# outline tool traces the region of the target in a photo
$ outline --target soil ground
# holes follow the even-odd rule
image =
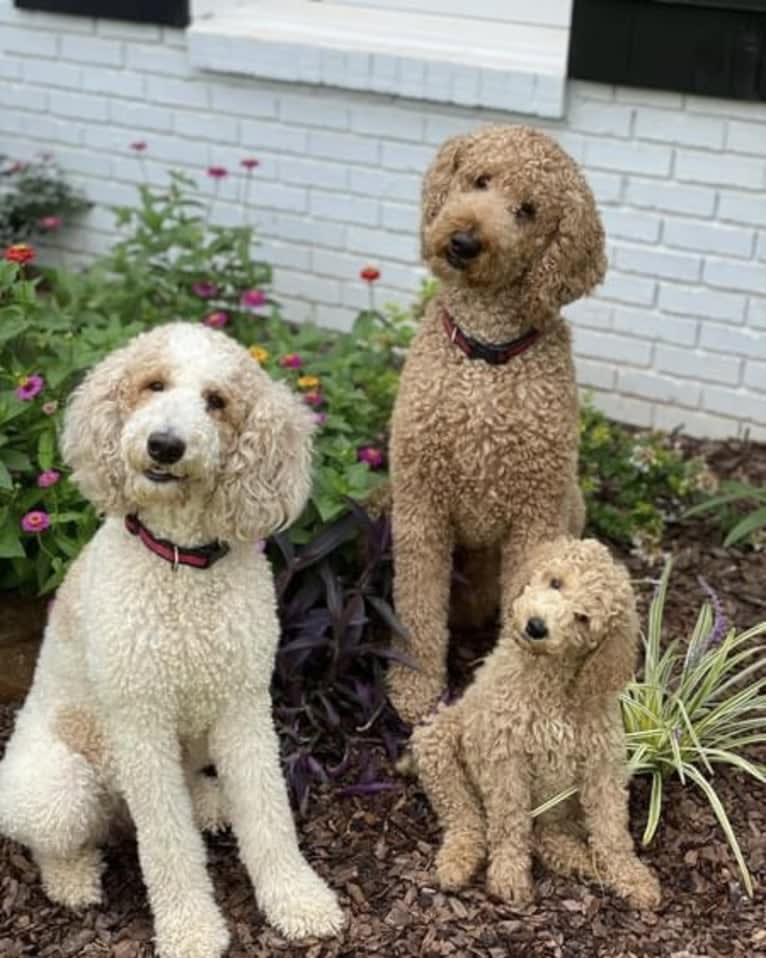
[[[636,912],[601,888],[537,871],[537,902],[521,909],[499,904],[486,896],[481,879],[461,895],[442,894],[434,884],[433,862],[439,836],[434,816],[417,784],[392,777],[393,789],[368,797],[341,798],[329,788],[318,793],[298,827],[308,857],[339,892],[349,921],[339,941],[290,945],[266,926],[257,908],[231,834],[209,840],[210,867],[218,899],[232,930],[231,958],[274,956],[317,958],[372,956],[468,956],[526,958],[710,958],[766,955],[766,791],[732,771],[717,774],[715,784],[741,843],[757,888],[754,900],[746,898],[733,860],[708,804],[691,786],[669,783],[663,820],[652,846],[640,853],[659,874],[665,895],[657,912]],[[24,849],[0,839],[0,958],[102,958],[151,958],[151,922],[133,845],[128,839],[109,851],[103,904],[77,915],[50,903],[42,893],[36,868]],[[669,528],[663,548],[676,556],[666,616],[667,635],[681,635],[691,628],[702,598],[699,575],[715,588],[731,621],[744,628],[766,618],[766,551],[721,548],[721,530],[706,520],[688,520]],[[702,454],[720,477],[745,476],[759,483],[766,481],[766,446],[684,441],[687,451]],[[644,613],[660,569],[624,553],[633,574]],[[632,784],[631,804],[635,838],[639,843],[648,800],[647,782]],[[0,743],[11,729],[14,706],[0,706]]]

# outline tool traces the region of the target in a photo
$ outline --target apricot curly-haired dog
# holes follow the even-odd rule
[[[660,902],[657,878],[636,857],[628,827],[625,738],[618,695],[633,673],[639,630],[635,600],[626,569],[612,560],[607,548],[596,541],[561,538],[534,549],[521,573],[522,591],[508,609],[498,645],[479,668],[474,680],[458,703],[442,707],[413,733],[412,746],[416,768],[445,833],[436,864],[439,881],[447,890],[463,887],[488,856],[487,885],[490,892],[505,900],[522,902],[532,897],[531,854],[556,871],[601,880],[638,907],[652,907]],[[537,806],[574,785],[578,793],[532,821],[530,813]]]
[[[75,392],[66,414],[61,450],[83,492],[107,518],[71,568],[53,604],[33,684],[0,767],[0,832],[31,848],[49,898],[78,909],[101,900],[101,844],[125,803],[136,827],[142,873],[154,915],[158,954],[164,958],[219,958],[227,948],[229,933],[214,900],[200,827],[216,828],[230,820],[259,902],[269,920],[288,936],[330,934],[343,924],[335,895],[303,859],[298,847],[271,717],[270,683],[279,630],[271,569],[256,541],[292,521],[302,509],[310,487],[312,425],[306,407],[282,384],[274,383],[240,345],[222,333],[187,323],[174,323],[143,334],[99,363]],[[217,780],[202,774],[209,762],[216,764]]]
[[[532,546],[563,533],[581,534],[585,509],[577,486],[578,425],[576,388],[569,329],[558,310],[587,293],[604,277],[604,235],[591,191],[572,159],[544,133],[515,126],[482,129],[472,135],[450,139],[441,147],[424,180],[421,238],[424,259],[441,281],[441,294],[430,303],[406,360],[393,416],[390,446],[396,610],[410,638],[403,646],[418,669],[395,663],[390,670],[390,697],[402,717],[412,722],[425,715],[446,685],[447,622],[453,549],[462,547],[468,584],[461,599],[475,620],[495,609],[500,579],[504,589]]]

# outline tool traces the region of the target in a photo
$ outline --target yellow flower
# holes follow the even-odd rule
[[[298,378],[297,384],[300,389],[309,390],[316,389],[320,384],[320,380],[318,377],[310,375],[305,375]]]
[[[249,348],[249,353],[251,357],[261,364],[265,363],[269,358],[269,352],[261,346],[254,345]]]

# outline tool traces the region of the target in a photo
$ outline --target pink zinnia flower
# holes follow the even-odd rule
[[[372,470],[382,466],[384,457],[382,451],[374,447],[367,446],[359,448],[357,455],[358,460],[367,464]]]
[[[142,152],[147,149],[147,145],[146,141],[135,141],[130,144],[131,149],[137,152]]]
[[[26,532],[39,533],[46,531],[50,525],[50,518],[48,514],[41,510],[34,510],[27,513],[22,517],[21,522],[22,529]]]
[[[29,401],[36,397],[43,389],[45,384],[43,377],[36,375],[31,375],[22,379],[15,391],[16,397],[23,401]]]
[[[219,287],[215,283],[208,281],[200,281],[192,284],[192,292],[201,299],[209,299],[217,295],[219,291]]]
[[[223,178],[228,175],[228,171],[225,167],[221,166],[210,166],[207,170],[207,175],[215,179],[219,179]]]
[[[289,353],[281,357],[279,361],[280,365],[284,368],[300,368],[302,365],[302,360],[299,354],[295,353]]]
[[[256,289],[245,290],[242,294],[240,302],[243,307],[256,308],[264,305],[267,299],[266,295],[262,290]]]
[[[47,488],[56,484],[60,478],[60,474],[57,470],[45,470],[38,475],[37,482],[38,487]]]
[[[256,168],[260,165],[260,160],[253,158],[246,158],[240,161],[240,165],[247,170],[251,171]]]
[[[58,403],[56,400],[52,400],[45,403],[41,406],[41,409],[44,414],[49,416],[55,414],[58,408]]]
[[[327,413],[323,412],[314,412],[312,417],[315,424],[320,426],[326,423],[328,418]]]
[[[45,216],[38,220],[38,226],[42,229],[48,231],[52,231],[57,229],[61,226],[62,222],[61,218],[56,216],[50,215],[52,216]]]
[[[207,315],[203,320],[204,325],[213,328],[223,328],[229,321],[229,317],[227,313],[223,311],[217,311]]]
[[[304,398],[306,402],[310,405],[314,406],[318,406],[322,405],[325,401],[323,395],[315,391],[312,391],[305,394]]]

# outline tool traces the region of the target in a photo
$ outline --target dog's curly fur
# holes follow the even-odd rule
[[[470,585],[465,594],[474,621],[497,605],[499,580],[504,591],[531,547],[565,532],[580,535],[585,511],[576,481],[578,440],[577,397],[569,331],[558,310],[593,289],[605,272],[604,235],[591,191],[573,161],[545,134],[523,127],[496,127],[446,141],[427,172],[423,188],[422,255],[443,284],[440,296],[429,305],[404,367],[392,421],[391,458],[396,609],[410,637],[404,648],[418,669],[393,664],[389,682],[392,701],[404,718],[413,722],[425,714],[444,689],[446,678],[447,616],[453,548],[464,547]],[[544,334],[532,348],[500,367],[468,358],[446,337],[440,318],[444,306],[465,333],[484,342],[506,342],[533,328]],[[480,239],[480,255],[462,264],[450,256],[450,239],[462,231]]]
[[[71,568],[53,604],[34,681],[0,767],[0,831],[31,848],[50,898],[76,908],[100,901],[101,843],[126,805],[136,827],[142,871],[155,919],[158,953],[163,958],[217,958],[227,949],[228,933],[205,869],[205,848],[197,826],[215,828],[231,821],[260,904],[269,919],[289,937],[333,933],[343,924],[335,896],[300,855],[280,765],[269,688],[279,631],[271,569],[255,541],[295,519],[310,488],[312,423],[305,407],[284,385],[273,382],[239,345],[222,333],[177,322],[140,335],[99,364],[76,391],[67,410],[61,449],[81,489],[107,518]],[[189,548],[218,539],[228,541],[230,552],[208,570],[174,566],[148,551],[124,526],[124,516],[135,511],[155,535]],[[157,465],[148,452],[148,437],[156,430],[172,433],[186,444],[182,458],[170,466]],[[201,772],[212,760],[217,780]]]
[[[637,907],[655,907],[661,896],[656,878],[635,856],[629,831],[626,780],[626,747],[618,695],[633,673],[639,630],[635,599],[626,570],[613,561],[606,547],[595,540],[561,539],[539,545],[521,571],[522,591],[510,607],[498,645],[480,667],[472,685],[456,704],[443,707],[413,732],[412,744],[415,766],[444,829],[443,842],[437,857],[437,877],[444,888],[457,889],[465,885],[488,856],[488,890],[504,900],[523,901],[532,897],[531,852],[556,871],[602,880]],[[578,794],[532,821],[530,810],[573,785]],[[545,636],[539,636],[541,622],[547,629]]]

